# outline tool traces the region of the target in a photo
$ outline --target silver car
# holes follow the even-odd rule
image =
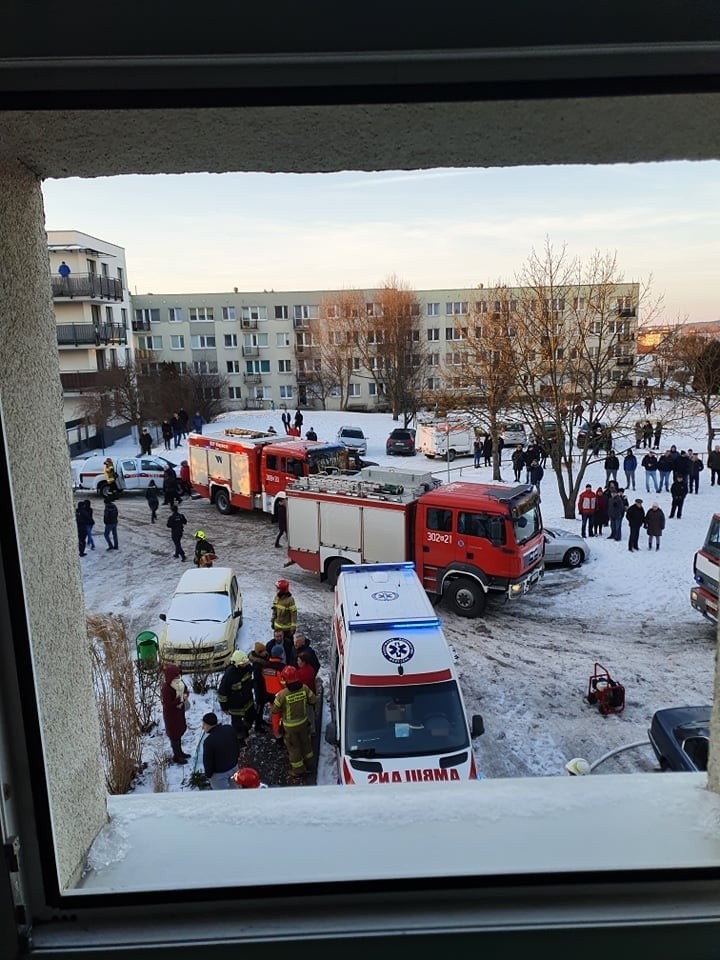
[[[544,527],[545,551],[544,559],[546,564],[558,564],[573,568],[579,567],[590,555],[590,549],[585,539],[576,533],[557,528],[552,528]]]

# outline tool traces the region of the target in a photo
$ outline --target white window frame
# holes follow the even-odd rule
[[[426,305],[426,315],[434,317],[440,316],[440,302],[428,302]]]
[[[294,397],[294,388],[292,384],[279,384],[279,393],[280,399],[285,400],[292,400]]]
[[[361,385],[356,382],[350,382],[348,385],[348,398],[359,398],[361,395]]]
[[[280,349],[287,348],[291,346],[291,336],[289,331],[284,331],[276,333],[276,348]]]
[[[223,344],[225,348],[238,348],[238,335],[235,333],[231,334],[223,334]]]
[[[274,305],[274,318],[277,320],[285,320],[289,319],[289,309],[288,305],[285,304],[281,305]]]
[[[237,318],[236,307],[232,305],[227,306],[223,306],[221,309],[222,321],[235,321]]]
[[[243,372],[241,366],[241,362],[238,358],[234,360],[226,360],[226,372],[231,375],[234,374],[239,374]]]
[[[214,322],[214,312],[212,307],[189,307],[189,322]]]
[[[445,303],[446,311],[445,309],[446,316],[460,316],[468,314],[468,301],[451,301]]]
[[[168,322],[173,323],[182,322],[183,318],[183,308],[175,307],[168,307]]]
[[[284,374],[288,374],[292,373],[292,360],[288,358],[289,359],[278,359],[278,373]]]
[[[238,400],[242,399],[241,386],[234,386],[230,385],[232,386],[228,386],[228,399]]]
[[[181,334],[176,335],[170,335],[170,350],[185,350],[185,336]]]
[[[203,349],[216,349],[216,338],[214,334],[200,334],[202,335],[193,334],[190,338],[190,346],[192,350]]]

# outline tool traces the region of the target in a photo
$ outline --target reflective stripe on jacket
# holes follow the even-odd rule
[[[280,691],[275,698],[272,707],[272,712],[281,714],[282,723],[285,728],[291,728],[296,727],[308,721],[308,704],[315,704],[317,697],[306,685],[300,685],[298,689],[293,690],[286,688]]]

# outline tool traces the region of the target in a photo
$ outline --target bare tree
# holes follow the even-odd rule
[[[420,304],[416,295],[395,276],[390,276],[377,294],[377,300],[367,305],[358,321],[357,352],[366,376],[374,382],[377,395],[385,397],[395,420],[403,413],[405,425],[412,419],[420,404],[427,363],[427,353],[420,322]]]
[[[336,391],[338,395],[341,409],[347,409],[350,387],[353,377],[358,375],[360,360],[357,347],[358,339],[358,322],[365,309],[364,297],[361,291],[353,290],[345,290],[321,300],[319,320],[316,327],[317,349],[320,369],[314,372],[316,378],[322,377],[322,385],[327,391],[328,395]]]
[[[685,332],[683,325],[679,324],[668,332],[656,352],[674,386],[675,395],[683,400],[683,408],[687,408],[688,404],[701,412],[705,419],[707,431],[707,452],[712,451],[714,434],[713,420],[720,411],[720,340],[711,335],[698,332]]]
[[[582,403],[588,423],[603,422],[614,437],[639,399],[625,396],[619,405],[617,389],[631,383],[636,368],[635,337],[637,314],[644,303],[646,320],[653,316],[659,304],[650,302],[649,283],[644,287],[624,282],[614,254],[595,252],[586,262],[569,255],[564,245],[557,251],[548,240],[539,255],[534,249],[518,275],[518,289],[509,305],[509,331],[514,346],[512,355],[517,383],[515,405],[541,439],[551,424],[553,437],[549,459],[557,480],[566,519],[574,519],[576,502],[592,452],[592,430],[587,430],[582,447],[576,444],[573,405]]]

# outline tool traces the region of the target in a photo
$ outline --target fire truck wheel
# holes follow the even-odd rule
[[[215,498],[215,504],[218,512],[224,515],[228,515],[234,513],[235,509],[231,503],[229,494],[226,490],[222,489],[217,491]]]
[[[452,582],[447,589],[447,596],[453,611],[459,616],[470,618],[478,617],[484,612],[486,605],[486,596],[481,586],[475,580],[461,578]]]
[[[336,558],[328,563],[326,575],[326,581],[329,586],[334,589],[343,566],[351,565],[351,561],[346,561]]]

